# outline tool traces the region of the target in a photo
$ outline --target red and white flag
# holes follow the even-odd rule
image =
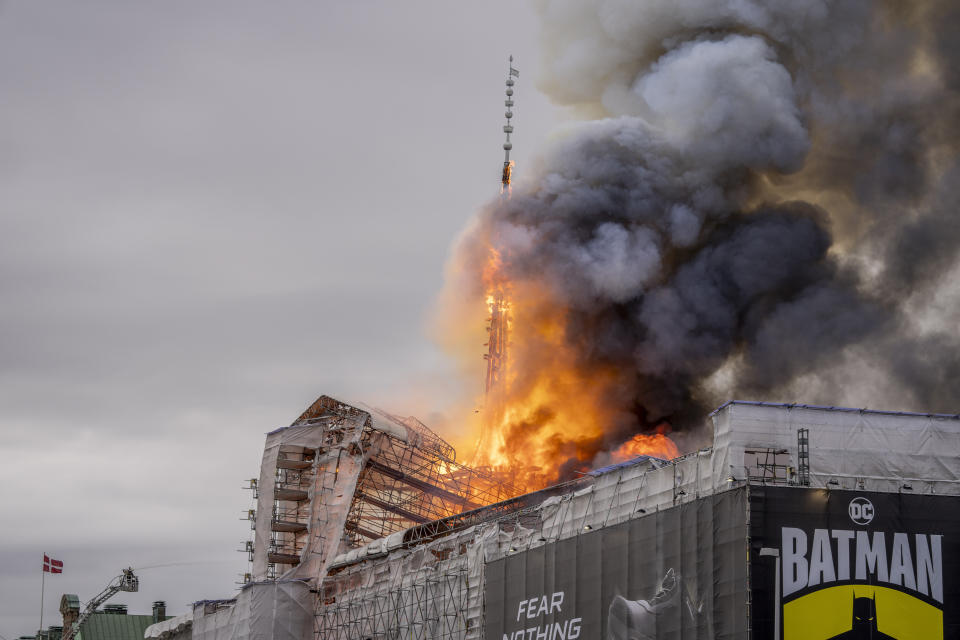
[[[63,573],[63,562],[58,560],[53,559],[44,554],[43,559],[43,572],[56,573]]]

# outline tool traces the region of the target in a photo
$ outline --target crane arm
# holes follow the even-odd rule
[[[128,568],[122,571],[121,575],[113,579],[104,590],[88,602],[82,613],[78,617],[71,627],[63,630],[62,640],[73,640],[86,620],[106,601],[120,591],[128,591],[133,592],[138,591],[138,578],[133,573],[132,569]]]

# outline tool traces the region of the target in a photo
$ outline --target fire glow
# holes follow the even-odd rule
[[[623,383],[634,374],[617,367],[583,362],[569,342],[566,307],[550,296],[544,283],[526,280],[514,282],[505,274],[503,253],[490,246],[488,256],[481,270],[482,298],[488,316],[487,371],[483,406],[475,415],[472,465],[487,468],[507,478],[522,491],[532,491],[599,465],[619,462],[642,455],[671,459],[679,455],[678,447],[669,437],[670,426],[662,421],[652,433],[623,433],[621,425],[635,423],[637,418],[623,413],[622,390],[634,387]]]

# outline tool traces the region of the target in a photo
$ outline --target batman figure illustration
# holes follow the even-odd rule
[[[833,637],[831,640],[897,640],[892,637],[879,631],[877,625],[876,603],[874,598],[859,597],[853,600],[852,623],[852,629]]]

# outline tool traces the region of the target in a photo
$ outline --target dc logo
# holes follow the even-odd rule
[[[856,525],[867,525],[873,520],[875,513],[874,507],[870,501],[863,497],[856,497],[849,503],[848,512],[851,519]]]

